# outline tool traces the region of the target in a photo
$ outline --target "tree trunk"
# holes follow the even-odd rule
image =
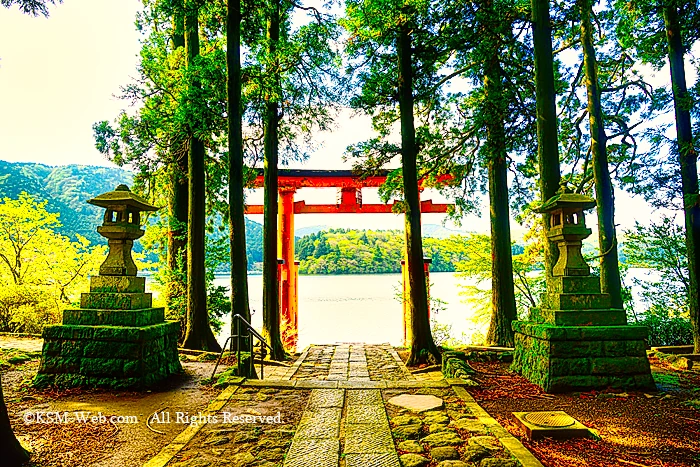
[[[188,155],[188,173],[189,189],[188,212],[187,257],[187,327],[183,347],[189,349],[219,352],[221,349],[210,327],[206,301],[205,262],[205,166],[204,162],[205,150],[203,142],[192,134],[194,129],[190,128],[190,143]],[[192,65],[193,60],[199,55],[198,20],[198,9],[190,4],[186,10],[185,23],[185,31],[188,66]],[[199,86],[195,81],[192,86]]]
[[[187,242],[188,190],[188,181],[187,177],[188,169],[187,153],[180,139],[172,142],[171,152],[173,159],[170,176],[171,195],[169,201],[169,210],[168,255],[167,260],[169,269],[174,272],[178,267],[178,261],[184,266],[186,258],[185,254]],[[172,45],[174,51],[185,46],[183,5],[177,5],[173,17],[173,26]]]
[[[240,51],[241,31],[241,7],[240,0],[229,0],[227,16],[227,56],[228,78],[227,86],[228,96],[229,164],[229,218],[230,240],[231,282],[231,304],[232,316],[238,314],[250,323],[247,276],[247,261],[244,212],[245,208],[243,171],[244,161],[242,134],[242,110],[241,55]],[[244,328],[236,329],[238,321],[232,319],[232,335],[236,335],[239,331],[243,332]],[[232,351],[235,344],[232,338]]]
[[[503,96],[501,68],[498,60],[499,48],[499,40],[494,33],[497,29],[489,26],[487,22],[483,32],[488,39],[489,47],[488,52],[494,54],[486,61],[484,82],[485,92],[485,104],[487,108],[487,142],[490,213],[492,268],[492,311],[490,324],[486,339],[487,344],[509,347],[514,347],[514,335],[510,324],[517,318],[514,290],[509,213],[509,199],[507,175],[507,150],[505,136],[505,100]],[[498,18],[489,1],[484,3],[491,19]]]
[[[558,128],[556,108],[556,94],[554,84],[554,66],[549,8],[550,4],[549,0],[532,0],[532,14],[535,69],[538,160],[540,179],[540,195],[543,202],[554,196],[559,189],[560,181],[560,172],[558,146]],[[558,248],[545,236],[549,227],[548,214],[542,216],[545,252],[544,258],[546,276],[548,283],[552,276],[552,269],[558,258]]]
[[[8,412],[4,400],[2,388],[1,374],[0,376],[0,453],[2,453],[2,465],[8,467],[18,467],[29,460],[29,453],[22,447],[12,431]]]
[[[411,39],[409,26],[403,24],[401,28],[397,44],[398,66],[399,70],[398,83],[399,102],[401,126],[401,146],[402,170],[405,205],[405,236],[406,240],[409,296],[409,309],[412,340],[407,365],[415,365],[428,362],[441,362],[441,356],[433,340],[429,321],[426,280],[424,269],[421,229],[421,217],[417,173],[417,149],[415,137],[413,102],[413,81]]]
[[[678,149],[682,187],[682,193],[684,198],[685,234],[689,274],[689,310],[694,339],[694,353],[700,353],[700,298],[698,286],[698,280],[700,276],[700,265],[697,248],[700,243],[700,208],[698,194],[697,152],[694,148],[689,104],[691,101],[687,89],[684,66],[684,53],[677,12],[674,6],[668,4],[663,10],[664,21],[667,35],[669,58],[674,102]]]
[[[264,204],[263,251],[263,336],[272,348],[270,358],[274,360],[283,360],[285,356],[280,334],[279,287],[277,272],[277,228],[278,184],[278,129],[279,123],[278,80],[275,80],[276,89],[268,90],[265,101],[264,166]],[[277,44],[279,40],[280,16],[280,6],[278,0],[273,0],[269,18],[267,24],[267,31],[269,48],[268,53],[272,61],[276,64]],[[274,68],[267,73],[278,73],[278,67]]]
[[[166,289],[166,305],[171,312],[173,301],[178,299],[186,288],[187,240],[188,206],[188,155],[185,143],[180,135],[176,134],[171,143],[171,161],[169,177],[170,190],[168,203],[169,213],[168,225],[167,265],[170,272]],[[174,5],[172,42],[173,52],[180,48],[185,48],[184,21],[184,6],[180,0]],[[173,310],[181,325],[179,341],[183,342],[186,328],[186,313],[179,307]]]
[[[599,246],[601,253],[600,273],[601,287],[602,292],[610,295],[612,308],[623,309],[617,246],[616,232],[614,221],[614,194],[608,166],[607,147],[607,138],[605,132],[597,72],[597,65],[593,43],[593,34],[591,21],[592,7],[591,0],[578,0],[581,14],[581,35],[586,86],[587,90],[589,121],[591,138],[592,160],[597,208]]]

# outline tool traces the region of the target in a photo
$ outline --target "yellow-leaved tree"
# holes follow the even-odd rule
[[[3,287],[0,293],[0,331],[38,333],[44,325],[59,322],[61,309],[77,298],[79,291],[87,291],[87,277],[96,273],[100,263],[105,257],[106,246],[91,247],[88,240],[77,234],[75,242],[55,231],[60,225],[59,214],[46,211],[47,201],[39,202],[23,191],[17,199],[4,198],[0,204],[0,283]]]

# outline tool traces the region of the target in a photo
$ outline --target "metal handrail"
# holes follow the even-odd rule
[[[242,376],[241,353],[241,338],[247,337],[248,331],[252,337],[249,339],[250,367],[247,374],[252,374],[254,369],[253,337],[257,338],[261,344],[261,364],[260,379],[264,379],[264,366],[265,350],[263,345],[272,351],[272,348],[256,330],[252,326],[252,325],[239,314],[235,314],[232,318],[234,320],[238,320],[236,327],[236,334],[228,337],[223,347],[213,371],[211,378],[213,380],[214,376],[230,340],[235,337],[237,340],[237,365],[238,372],[237,376]],[[241,333],[240,321],[244,324],[246,329],[246,334]]]

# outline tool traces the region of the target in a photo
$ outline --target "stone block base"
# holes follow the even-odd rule
[[[515,333],[515,349],[512,369],[550,393],[608,388],[635,389],[649,390],[655,387],[651,374],[644,340],[647,336],[648,328],[641,326],[560,326],[517,321],[512,323]]]
[[[179,334],[179,324],[175,322],[162,322],[154,325],[138,326],[120,326],[68,324],[45,327],[43,335],[44,341],[41,363],[33,384],[40,387],[52,385],[63,387],[85,386],[119,388],[142,388],[151,386],[171,375],[182,372],[177,349],[177,341]],[[75,313],[98,313],[100,310],[66,310]],[[134,310],[123,313],[138,313]],[[156,309],[156,315],[163,311]]]
[[[150,308],[152,305],[152,293],[136,293],[114,292],[101,293],[97,292],[81,293],[81,303],[80,307],[83,309],[98,309],[121,310],[129,310]]]

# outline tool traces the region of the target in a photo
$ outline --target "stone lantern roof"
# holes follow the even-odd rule
[[[596,201],[592,198],[586,195],[568,192],[560,192],[546,201],[536,212],[547,213],[559,209],[573,209],[588,210],[596,207]]]
[[[116,206],[123,206],[130,207],[139,211],[157,211],[159,208],[150,204],[143,198],[131,192],[127,186],[121,183],[115,190],[97,196],[87,201],[88,203],[108,209],[108,208]]]

